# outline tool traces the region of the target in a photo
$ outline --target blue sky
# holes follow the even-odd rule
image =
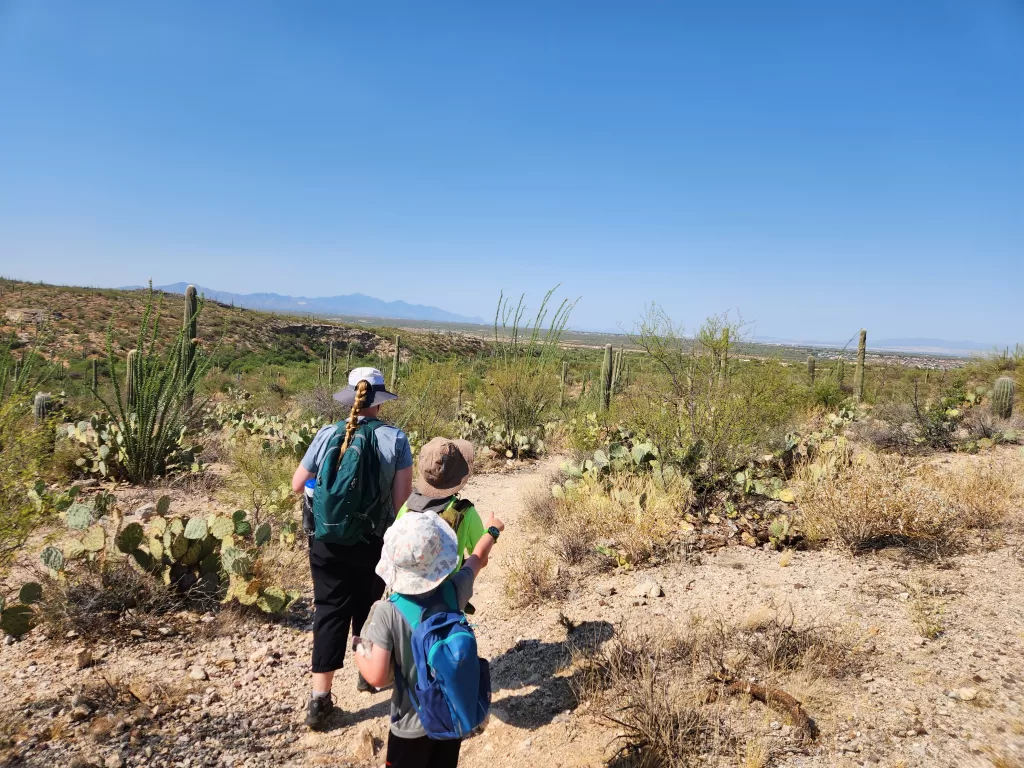
[[[803,2],[582,2],[102,2],[0,0],[0,274],[27,279],[98,285],[189,281],[224,290],[319,295],[357,292],[490,317],[500,289],[536,298],[556,282],[581,299],[571,324],[585,328],[629,327],[647,302],[656,301],[689,327],[709,313],[738,310],[761,336],[846,340],[862,325],[876,338],[929,337],[1012,343],[1024,335],[1024,5],[1019,0]]]

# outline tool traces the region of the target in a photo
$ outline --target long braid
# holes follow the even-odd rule
[[[341,459],[348,447],[354,434],[358,428],[358,413],[367,406],[367,401],[372,393],[372,391],[369,381],[362,380],[357,383],[354,402],[347,422],[345,439],[341,446],[339,453],[339,467]]]

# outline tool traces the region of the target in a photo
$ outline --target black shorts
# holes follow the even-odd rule
[[[424,737],[413,739],[398,737],[390,732],[387,749],[386,766],[390,768],[457,768],[462,740],[441,741],[434,740]]]
[[[314,618],[312,668],[313,673],[330,672],[342,668],[347,649],[350,624],[354,635],[359,635],[373,603],[383,595],[385,584],[374,572],[381,555],[383,538],[374,538],[367,542],[349,546],[326,543],[310,537],[309,558],[313,583],[315,613]]]

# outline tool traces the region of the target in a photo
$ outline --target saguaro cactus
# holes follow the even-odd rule
[[[1015,383],[1014,379],[1006,376],[997,379],[994,385],[991,398],[991,407],[994,414],[998,417],[1004,419],[1010,419],[1013,413],[1013,409],[1015,392]]]
[[[330,340],[329,342],[326,360],[326,372],[329,388],[333,388],[334,384],[335,360],[334,340]]]
[[[33,404],[33,415],[36,423],[43,421],[49,413],[51,405],[51,398],[50,394],[40,392],[35,396]]]
[[[860,330],[854,382],[854,390],[857,401],[863,401],[865,385],[865,367],[866,345],[866,337],[867,333],[865,329]]]
[[[94,357],[91,362],[91,388],[94,395],[98,390],[98,360]]]
[[[611,344],[606,344],[601,376],[601,409],[606,411],[610,408],[613,367],[612,354],[613,356],[613,348]]]
[[[458,412],[461,412],[463,408],[463,376],[460,372],[457,377],[458,393],[458,398],[457,402],[458,408]]]
[[[185,292],[185,303],[183,323],[182,358],[182,378],[185,407],[190,409],[193,405],[194,393],[194,383],[197,325],[198,303],[197,288],[193,285],[188,285]]]
[[[559,399],[559,408],[564,407],[567,376],[568,370],[568,362],[563,360],[561,368]]]
[[[815,379],[815,373],[816,363],[815,358],[813,354],[808,355],[807,362],[807,371],[810,384],[813,386]]]
[[[139,353],[137,349],[128,351],[127,358],[125,392],[125,399],[129,410],[134,409],[137,398],[137,389],[141,384],[139,373]]]
[[[393,391],[396,389],[399,375],[400,357],[400,336],[396,335],[395,341],[392,370],[391,387]]]
[[[837,382],[842,385],[845,379],[845,369],[844,362],[841,358],[836,362],[835,373]]]

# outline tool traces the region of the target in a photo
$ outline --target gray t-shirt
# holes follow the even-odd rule
[[[368,626],[364,626],[362,638],[392,653],[392,664],[399,668],[407,686],[416,686],[417,678],[411,644],[412,629],[397,607],[391,601],[376,604]],[[391,732],[397,737],[413,739],[426,736],[406,688],[396,685],[393,690],[391,702]],[[460,610],[464,610],[472,596],[474,574],[470,568],[464,567],[450,578],[455,586]],[[420,596],[417,601],[422,601],[429,596]]]
[[[390,498],[395,474],[399,470],[412,467],[413,459],[408,440],[404,432],[395,426],[383,423],[374,430],[381,464],[380,489],[384,498]],[[318,472],[327,450],[331,438],[337,432],[337,424],[331,424],[321,428],[314,437],[300,463],[302,467],[315,476]],[[379,536],[394,522],[394,512],[386,520],[382,521],[382,528],[374,533]],[[361,417],[360,421],[366,420]]]

